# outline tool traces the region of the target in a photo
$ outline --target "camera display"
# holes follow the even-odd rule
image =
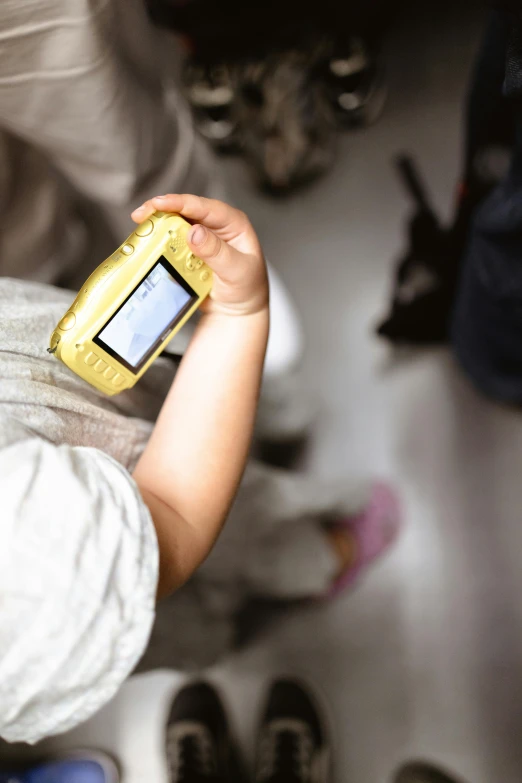
[[[183,281],[163,257],[158,262],[97,336],[94,342],[99,342],[122,362],[135,369],[144,362],[159,343],[163,341],[174,326],[179,317],[183,314],[197,297],[184,280]]]

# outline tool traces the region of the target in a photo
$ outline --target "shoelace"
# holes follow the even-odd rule
[[[194,735],[188,735],[178,740],[176,744],[174,761],[171,778],[176,783],[208,783],[217,779],[215,765],[212,755],[212,750],[202,738]]]
[[[270,733],[266,736],[261,748],[261,758],[258,773],[258,783],[309,783],[311,776],[312,744],[308,735],[291,729],[285,729]]]

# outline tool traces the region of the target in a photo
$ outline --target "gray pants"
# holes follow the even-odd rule
[[[321,518],[359,513],[368,501],[370,487],[363,482],[355,484],[346,481],[320,482],[314,477],[292,474],[250,462],[230,517],[211,555],[187,585],[158,606],[157,618],[147,651],[139,664],[138,671],[160,668],[194,669],[211,665],[234,644],[236,614],[249,598],[259,597],[286,600],[312,599],[326,596],[339,568],[335,555],[320,527]]]

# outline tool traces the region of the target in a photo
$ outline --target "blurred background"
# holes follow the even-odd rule
[[[237,731],[248,745],[257,719],[260,685],[276,673],[298,673],[310,678],[327,699],[335,739],[337,780],[380,783],[399,762],[411,756],[438,760],[476,783],[520,781],[522,766],[522,553],[521,510],[522,420],[518,410],[489,401],[472,388],[442,338],[413,348],[380,339],[375,330],[388,314],[397,261],[408,255],[408,222],[416,208],[397,167],[397,155],[409,155],[426,186],[430,204],[441,222],[450,225],[455,213],[455,193],[463,165],[465,95],[489,12],[477,4],[424,2],[350,4],[327,0],[311,11],[301,2],[258,3],[148,0],[150,14],[177,53],[180,79],[199,133],[214,147],[231,200],[250,215],[270,260],[282,277],[300,312],[306,337],[306,379],[321,401],[311,441],[299,465],[327,476],[368,473],[392,477],[404,495],[406,530],[394,551],[353,590],[334,602],[278,611],[253,629],[234,653],[207,674],[226,687]],[[183,678],[171,671],[132,677],[112,703],[86,725],[46,744],[45,748],[96,746],[114,753],[121,761],[127,783],[166,780],[162,728],[170,697]],[[495,174],[502,170],[502,145],[498,145]]]

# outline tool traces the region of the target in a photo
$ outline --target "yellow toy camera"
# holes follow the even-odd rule
[[[132,387],[209,294],[212,287],[212,271],[203,261],[192,254],[185,239],[191,226],[180,215],[157,212],[138,226],[123,244],[93,272],[82,287],[76,298],[51,335],[49,351],[90,384],[110,396]]]

